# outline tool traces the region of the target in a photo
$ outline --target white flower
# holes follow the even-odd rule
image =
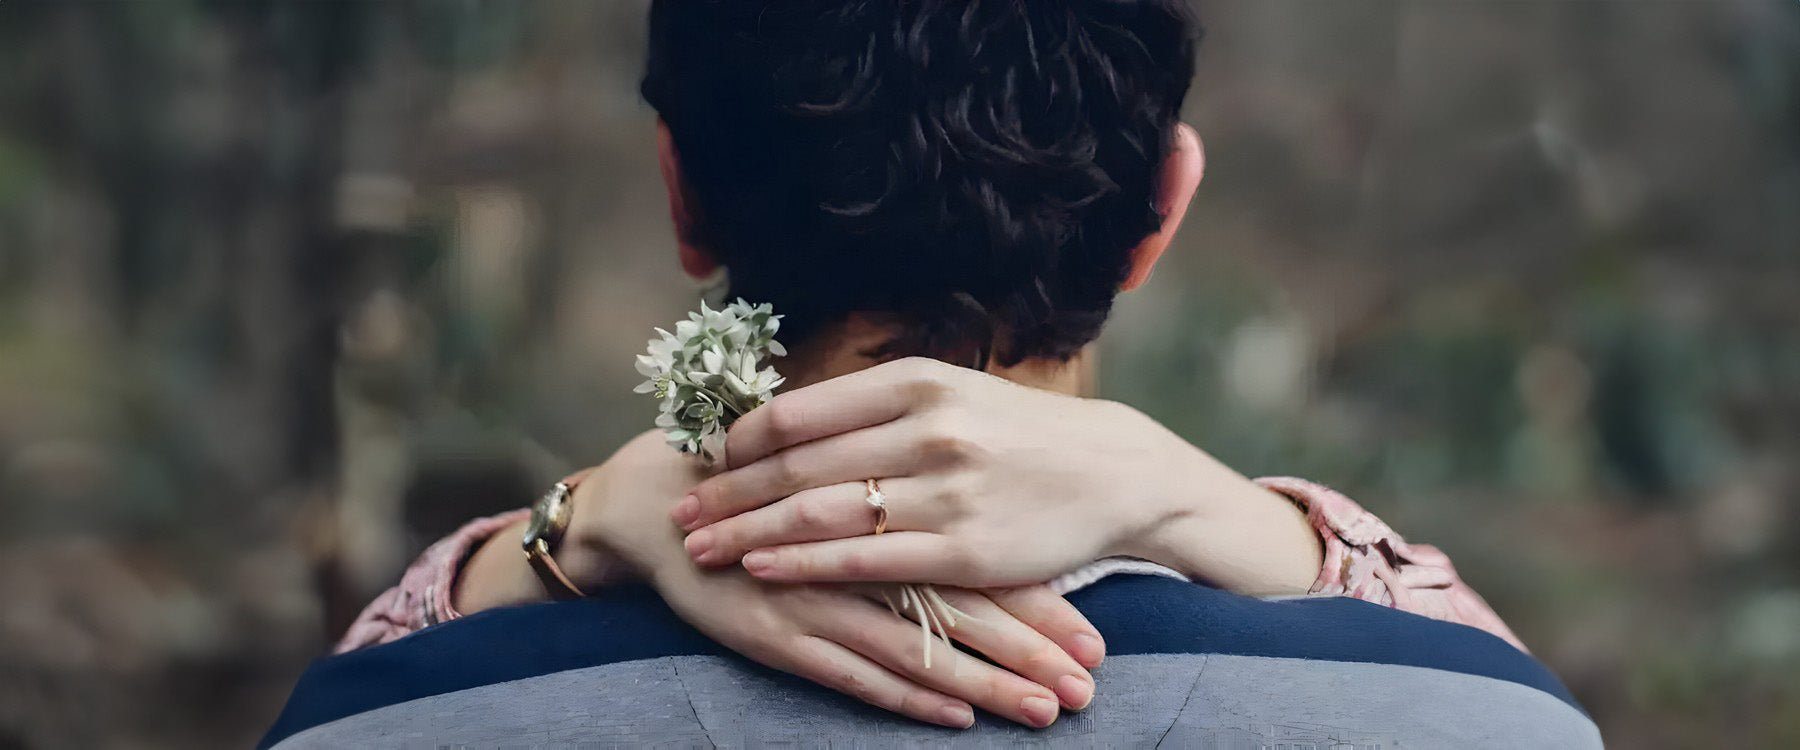
[[[786,356],[786,350],[774,339],[781,316],[773,314],[770,304],[753,306],[741,299],[715,311],[702,302],[700,309],[675,325],[673,333],[658,327],[658,337],[649,341],[647,353],[636,358],[635,369],[648,379],[633,390],[651,394],[660,401],[661,413],[655,422],[676,449],[712,460],[711,445],[734,420],[768,400],[784,380],[772,367],[760,367],[771,356]]]

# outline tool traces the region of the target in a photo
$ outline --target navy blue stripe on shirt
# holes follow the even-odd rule
[[[263,749],[306,729],[356,714],[424,697],[578,668],[666,656],[731,654],[680,620],[654,593],[646,587],[623,587],[596,598],[492,610],[419,631],[397,641],[315,661],[302,676],[279,717],[258,746]],[[1068,597],[1106,638],[1108,654],[1211,653],[1416,666],[1501,679],[1541,690],[1581,710],[1564,686],[1540,663],[1498,638],[1476,628],[1437,621],[1358,600],[1338,597],[1265,601],[1161,577],[1126,575],[1109,577]],[[768,671],[746,661],[746,668]]]

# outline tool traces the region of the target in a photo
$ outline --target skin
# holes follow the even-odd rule
[[[917,358],[879,365],[858,354],[887,335],[872,316],[853,315],[782,360],[781,369],[795,387],[736,423],[728,438],[726,462],[709,472],[647,433],[621,449],[579,486],[569,532],[555,558],[573,580],[589,593],[625,580],[647,580],[685,620],[735,651],[902,714],[946,726],[967,727],[972,705],[1030,726],[1048,726],[1062,709],[1083,708],[1093,696],[1092,669],[1105,655],[1101,637],[1073,607],[1040,583],[1101,556],[1126,553],[1155,561],[1246,594],[1303,592],[1319,571],[1320,544],[1300,512],[1126,406],[1079,398],[1091,353],[1063,362],[1029,362],[988,375]],[[953,629],[954,637],[998,666],[963,657],[959,668],[923,670],[916,624],[891,616],[867,585],[884,581],[937,583],[954,605],[981,618]],[[546,598],[544,589],[519,553],[521,526],[495,535],[466,562],[453,600],[464,613]],[[1165,222],[1134,249],[1125,290],[1143,284],[1174,236],[1204,170],[1199,138],[1183,124],[1159,178],[1157,201]],[[679,161],[665,127],[659,127],[659,148],[683,270],[703,278],[718,267],[706,249],[692,242]],[[861,479],[878,476],[891,505],[890,532],[875,537]]]
[[[995,661],[998,667],[964,656],[951,668],[947,651],[934,642],[934,667],[924,669],[918,625],[891,615],[874,589],[854,586],[773,584],[758,581],[738,569],[708,570],[692,564],[681,547],[681,533],[666,521],[669,506],[707,473],[699,463],[672,450],[652,431],[626,444],[577,487],[569,530],[555,557],[577,586],[590,593],[626,580],[647,580],[682,618],[721,644],[768,666],[797,674],[884,708],[929,722],[963,729],[973,723],[971,705],[1029,726],[1048,726],[1063,708],[1081,708],[1091,700],[1094,682],[1084,666],[1096,666],[1104,656],[1104,642],[1077,610],[1044,586],[979,591],[939,590],[958,608],[980,619],[951,629],[956,640]],[[469,559],[459,577],[455,606],[464,613],[544,599],[546,593],[518,549],[523,524],[496,534]]]
[[[1157,562],[1219,587],[1253,595],[1304,594],[1318,574],[1321,554],[1317,537],[1295,504],[1249,481],[1135,410],[1113,402],[1076,398],[926,359],[891,362],[783,394],[734,424],[725,449],[732,469],[701,482],[671,513],[674,522],[692,531],[684,541],[689,554],[702,565],[743,564],[755,577],[772,581],[918,581],[976,587],[1017,585],[1051,579],[1101,557],[1127,555]],[[862,478],[876,476],[890,508],[887,534],[870,536],[873,514]]]

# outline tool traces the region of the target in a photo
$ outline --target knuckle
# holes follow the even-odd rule
[[[877,565],[867,554],[859,551],[851,551],[844,553],[840,563],[841,570],[845,577],[855,579],[867,578],[877,572]]]
[[[704,481],[693,488],[691,492],[698,501],[702,510],[703,515],[716,512],[723,507],[730,492],[730,485],[732,481],[729,475],[722,475]]]
[[[948,425],[935,425],[927,429],[927,435],[922,438],[920,448],[923,455],[931,460],[948,464],[957,464],[971,460],[980,455],[981,447],[964,432]]]
[[[903,378],[903,388],[916,400],[929,403],[941,401],[953,390],[947,365],[930,359],[913,358],[918,362],[909,366]]]
[[[912,716],[921,717],[931,716],[940,702],[933,695],[921,690],[909,690],[901,699],[898,709],[901,713]]]
[[[954,472],[945,478],[937,491],[936,500],[955,514],[960,516],[972,510],[972,499],[980,494],[976,491],[977,479],[963,472]]]
[[[991,673],[982,677],[970,686],[968,699],[973,702],[991,705],[1002,703],[1002,699],[1008,691],[1008,684],[999,674]]]
[[[795,408],[791,400],[784,401],[779,395],[760,408],[764,411],[765,429],[777,444],[784,445],[804,430],[803,417],[799,409]]]
[[[968,495],[957,493],[944,493],[935,501],[932,515],[933,528],[936,532],[947,536],[958,537],[971,533],[977,513],[974,507],[974,503]]]
[[[717,522],[706,529],[707,533],[711,535],[711,547],[715,554],[720,550],[729,550],[738,549],[744,535],[740,532],[735,518]]]
[[[877,702],[878,695],[874,685],[850,668],[839,665],[835,665],[830,669],[829,682],[835,689],[869,703]]]
[[[1034,674],[1047,672],[1060,666],[1066,656],[1061,650],[1053,645],[1042,645],[1034,648],[1026,657],[1023,667],[1028,673]]]
[[[807,498],[795,502],[793,523],[798,529],[810,531],[823,531],[830,525],[831,512],[818,498]]]
[[[904,673],[908,676],[916,679],[927,675],[923,666],[924,659],[927,649],[933,648],[939,645],[934,641],[927,643],[922,643],[918,638],[906,638],[899,644],[898,655],[904,668]],[[908,624],[916,624],[915,616],[911,612],[901,614]]]
[[[972,578],[983,579],[991,579],[1001,575],[1007,567],[1007,558],[996,550],[1005,548],[992,534],[984,535],[972,535],[957,545],[958,551],[953,554],[960,569],[967,571]]]
[[[801,549],[778,549],[775,555],[775,570],[790,571],[792,575],[803,577],[812,577],[821,573],[823,567],[820,560],[813,551]]]
[[[947,435],[947,433],[939,433],[925,439],[925,451],[941,459],[960,459],[970,451],[968,441],[959,435]]]
[[[801,470],[791,453],[783,452],[772,457],[772,472],[776,481],[782,486],[787,487],[797,486],[802,478]]]

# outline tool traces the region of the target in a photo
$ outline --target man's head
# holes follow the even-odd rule
[[[641,90],[665,123],[662,154],[685,267],[697,276],[720,264],[729,269],[732,294],[772,304],[785,315],[784,338],[801,340],[854,312],[889,317],[897,334],[883,354],[923,354],[968,363],[991,355],[1000,364],[1070,357],[1096,337],[1118,291],[1142,282],[1173,232],[1200,177],[1200,145],[1177,118],[1191,78],[1197,31],[1184,0],[658,0],[652,5],[647,70]]]

